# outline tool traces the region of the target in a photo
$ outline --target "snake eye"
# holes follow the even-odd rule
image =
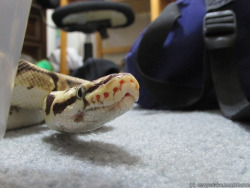
[[[86,92],[86,88],[83,86],[79,86],[76,91],[76,95],[78,99],[82,99],[85,98]]]

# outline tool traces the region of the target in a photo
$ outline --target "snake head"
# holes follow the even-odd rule
[[[108,76],[74,87],[64,91],[55,91],[50,93],[45,100],[43,106],[46,124],[53,129],[64,132],[81,132],[93,130],[99,127],[105,123],[128,111],[139,98],[139,85],[136,79],[131,74],[125,73],[118,74],[112,74]]]

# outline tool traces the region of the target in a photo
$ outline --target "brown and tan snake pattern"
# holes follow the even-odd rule
[[[18,68],[12,95],[12,99],[7,127],[8,130],[32,125],[40,123],[44,121],[50,128],[64,132],[79,132],[92,130],[97,128],[109,121],[128,111],[138,99],[139,95],[139,85],[136,79],[130,74],[126,73],[112,74],[93,81],[89,81],[61,74],[48,71],[38,67],[26,61],[20,60]]]

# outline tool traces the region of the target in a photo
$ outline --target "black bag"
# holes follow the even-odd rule
[[[88,58],[84,63],[85,64],[81,67],[77,69],[71,74],[72,76],[92,81],[104,76],[115,73],[119,73],[120,71],[119,67],[116,64],[109,60],[101,59]]]
[[[149,25],[134,44],[126,59],[127,70],[133,74],[138,80],[140,84],[140,98],[138,102],[142,107],[149,108],[185,109],[205,107],[205,108],[214,107],[217,101],[224,115],[229,118],[235,120],[243,120],[250,119],[250,106],[248,100],[250,96],[250,2],[249,0],[180,0],[175,3],[172,3],[165,8],[157,19]]]

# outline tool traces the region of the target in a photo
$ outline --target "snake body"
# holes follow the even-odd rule
[[[136,79],[131,74],[127,73],[112,74],[93,81],[89,81],[61,74],[48,71],[26,61],[20,60],[16,76],[13,92],[8,122],[7,126],[7,130],[23,127],[40,123],[44,121],[52,129],[64,132],[80,132],[92,130],[128,111],[138,99],[139,95],[139,85]]]

